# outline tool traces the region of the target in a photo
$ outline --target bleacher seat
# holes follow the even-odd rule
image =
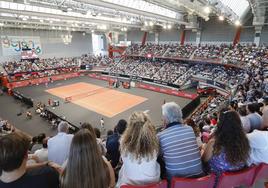
[[[268,164],[262,163],[258,166],[257,166],[254,179],[253,182],[254,183],[259,180],[268,179]]]
[[[221,175],[218,183],[217,188],[228,188],[237,187],[242,185],[250,187],[253,183],[257,166],[253,166],[239,171],[233,172],[226,172]]]
[[[171,188],[188,188],[186,187],[193,188],[212,188],[214,184],[215,180],[215,175],[213,174],[212,174],[199,178],[186,178],[174,177],[172,180],[171,184]]]
[[[121,188],[167,188],[168,186],[167,181],[165,180],[163,180],[157,183],[146,185],[137,186],[133,185],[123,185],[119,187]]]

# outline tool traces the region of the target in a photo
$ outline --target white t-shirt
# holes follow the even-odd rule
[[[263,162],[266,163],[268,163],[268,131],[265,131],[255,130],[251,133],[247,134],[247,135],[251,149],[250,158],[248,162],[250,164],[259,164]]]
[[[100,122],[101,127],[103,128],[104,126],[104,120],[101,119]]]
[[[48,161],[48,149],[46,148],[42,148],[40,149],[35,151],[34,155],[36,155],[41,163],[42,162]]]
[[[60,165],[61,165],[65,162],[69,155],[70,146],[72,141],[73,135],[64,133],[63,132],[59,132],[56,136],[53,137],[48,140],[48,160],[56,163]]]
[[[141,159],[141,161],[136,160],[133,156],[132,154],[123,154],[121,155],[123,163],[122,167],[119,172],[119,176],[117,184],[118,188],[122,185],[130,184],[131,185],[144,185],[157,182],[160,180],[160,166],[157,162],[157,154],[150,160],[145,159]]]
[[[250,123],[250,121],[247,116],[240,116],[241,121],[242,123],[243,129],[246,133],[250,132],[251,128]]]

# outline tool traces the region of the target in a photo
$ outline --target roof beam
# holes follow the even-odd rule
[[[180,20],[157,14],[156,14],[149,12],[144,11],[135,9],[120,5],[108,2],[105,2],[101,0],[76,0],[77,2],[86,3],[84,4],[89,4],[102,7],[113,9],[125,12],[133,13],[134,14],[141,15],[147,17],[154,17],[158,19],[167,20],[165,21],[173,22],[178,24],[189,25],[189,23],[182,20]]]

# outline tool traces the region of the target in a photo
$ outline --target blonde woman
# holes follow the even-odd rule
[[[134,112],[129,119],[129,123],[126,130],[122,136],[120,143],[120,148],[123,165],[119,173],[119,177],[118,181],[117,186],[126,185],[143,185],[152,183],[160,181],[160,167],[157,162],[157,158],[159,147],[159,145],[154,126],[153,125],[148,115],[142,112]]]

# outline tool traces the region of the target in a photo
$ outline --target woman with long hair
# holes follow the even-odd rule
[[[227,111],[221,110],[219,117],[219,121],[216,130],[212,139],[211,138],[206,147],[202,156],[203,161],[208,163],[211,171],[215,173],[219,177],[221,173],[228,171],[236,171],[241,169],[245,167],[247,163],[249,157],[250,149],[249,142],[243,130],[241,121],[239,116],[236,111],[228,110]]]
[[[86,129],[80,129],[74,136],[71,144],[69,156],[66,167],[63,172],[61,179],[61,187],[64,188],[105,188],[114,187],[115,181],[113,170],[110,164],[106,159],[102,157],[101,153],[97,145],[95,135]]]
[[[120,148],[123,165],[119,173],[118,186],[125,184],[136,185],[141,185],[158,182],[160,179],[160,167],[157,162],[157,158],[159,147],[159,145],[154,126],[153,125],[148,115],[142,112],[134,112],[129,119],[129,123],[126,130],[122,136],[120,143]]]

